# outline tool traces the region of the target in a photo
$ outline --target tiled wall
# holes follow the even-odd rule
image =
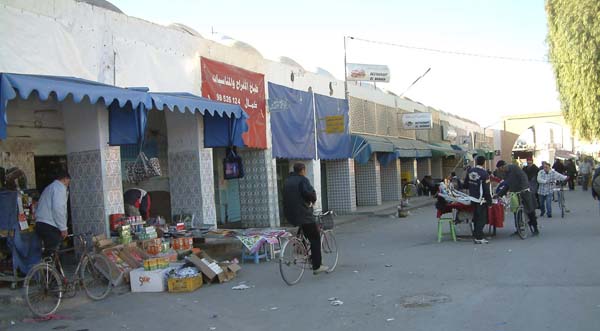
[[[33,148],[33,144],[23,140],[10,140],[8,141],[0,141],[0,167],[7,169],[14,167],[17,167],[24,171],[28,182],[28,188],[35,188],[36,186],[35,168]]]
[[[105,213],[107,216],[124,212],[123,201],[123,192],[121,172],[121,168],[120,147],[107,147],[102,150],[103,168],[103,181]]]
[[[216,225],[216,212],[214,202],[214,192],[212,150],[208,149],[202,149],[199,151],[185,151],[169,153],[169,163],[171,176],[169,180],[171,195],[171,206],[172,214],[175,215],[183,213],[195,215],[194,226],[209,225]]]
[[[408,159],[401,159],[401,162],[402,178],[406,178],[410,181],[413,181],[415,178],[415,159],[411,158],[406,158]]]
[[[72,179],[70,187],[70,195],[71,213],[73,225],[73,232],[76,234],[91,231],[95,234],[107,233],[107,209],[105,205],[104,180],[104,173],[112,173],[114,169],[107,171],[103,171],[102,161],[103,157],[102,153],[111,154],[98,150],[78,152],[68,154],[68,168]]]
[[[402,193],[401,186],[401,178],[400,174],[401,170],[401,161],[398,159],[385,166],[381,165],[381,181],[382,201],[400,201]]]
[[[367,164],[361,164],[355,163],[356,194],[357,206],[368,206],[381,205],[382,201],[380,164],[374,155]]]
[[[424,176],[428,175],[431,175],[431,158],[419,158],[421,159],[417,159],[417,177],[420,181]]]
[[[431,159],[431,174],[434,179],[439,179],[444,178],[442,164],[443,166],[443,158],[437,157],[435,157]]]
[[[262,150],[246,149],[239,152],[243,160],[245,175],[239,182],[240,189],[241,214],[243,226],[252,227],[267,227],[279,225],[279,211],[277,191],[276,170],[275,160],[272,157],[271,150]]]
[[[329,209],[334,211],[338,214],[345,214],[357,211],[356,210],[356,194],[354,160],[350,159],[346,160],[326,161],[327,189]]]

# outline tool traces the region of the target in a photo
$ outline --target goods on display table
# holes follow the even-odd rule
[[[237,260],[219,262],[213,259],[204,252],[194,246],[194,237],[199,237],[202,232],[186,230],[189,222],[179,222],[174,225],[168,226],[162,218],[152,219],[145,222],[138,217],[111,217],[111,232],[115,235],[114,240],[103,235],[95,236],[93,241],[97,249],[108,258],[112,265],[111,276],[115,282],[129,281],[132,292],[160,292],[167,291],[175,293],[195,291],[205,283],[220,283],[229,281],[235,278],[237,273],[241,269]]]

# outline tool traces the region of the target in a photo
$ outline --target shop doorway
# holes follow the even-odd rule
[[[328,205],[327,178],[327,168],[325,160],[320,162],[321,174],[321,200],[322,210],[324,211],[328,211],[329,209]]]
[[[241,223],[241,213],[240,190],[240,186],[239,179],[224,179],[223,162],[225,158],[225,148],[213,148],[213,168],[215,187],[215,203],[217,214],[217,224],[224,225],[235,223]]]
[[[287,224],[284,214],[283,205],[283,192],[285,180],[289,177],[290,169],[290,165],[289,160],[281,159],[276,159],[277,182],[278,196],[279,212],[280,224]]]
[[[40,193],[57,178],[56,177],[60,172],[64,172],[68,170],[67,163],[67,157],[63,155],[59,156],[35,156],[34,159],[35,172],[36,184],[36,190]]]

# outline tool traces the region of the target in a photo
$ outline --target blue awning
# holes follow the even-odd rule
[[[363,135],[351,135],[352,147],[352,158],[360,164],[364,164],[368,163],[372,153],[378,152],[383,153],[390,153],[394,152],[394,145],[388,138],[379,136]],[[388,163],[388,159],[384,156],[385,163]]]
[[[106,106],[114,105],[120,107],[125,107],[129,104],[135,108],[140,106],[151,107],[152,103],[150,98],[147,93],[136,90],[117,87],[79,78],[71,77],[36,75],[5,73],[0,73],[0,139],[5,139],[7,135],[6,129],[8,121],[6,114],[6,108],[9,101],[19,97],[26,100],[34,92],[36,92],[40,100],[45,101],[53,94],[57,101],[63,101],[70,95],[75,103],[81,103],[86,97],[92,105],[101,101]]]
[[[152,92],[148,94],[151,96],[155,109],[160,110],[167,109],[171,111],[178,111],[182,113],[186,111],[193,113],[198,112],[203,115],[204,127],[204,147],[210,148],[236,146],[241,147],[245,146],[242,138],[242,134],[248,131],[247,119],[248,115],[239,105],[220,102],[215,101],[189,93],[178,93]]]
[[[248,116],[240,106],[236,104],[231,104],[215,101],[188,93],[178,92],[174,93],[158,92],[149,93],[154,106],[158,110],[164,110],[165,106],[170,111],[177,111],[184,113],[186,110],[192,113],[199,112],[204,115],[207,113],[212,116],[226,116],[230,118],[248,118]]]

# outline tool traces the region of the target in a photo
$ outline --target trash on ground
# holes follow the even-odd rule
[[[392,267],[392,264],[386,264],[385,267]]]
[[[44,317],[28,318],[23,320],[24,323],[35,323],[48,321],[53,320],[70,320],[73,318],[65,316],[62,315],[52,314]]]
[[[340,300],[334,300],[329,303],[333,306],[340,306],[344,304],[344,302]]]
[[[338,299],[337,297],[331,297],[327,300],[330,301],[334,301]]]
[[[381,297],[384,295],[380,294],[377,294],[376,297]]]
[[[209,327],[209,330],[213,331],[217,329],[216,327]]]
[[[250,286],[243,284],[242,284],[232,287],[232,290],[245,290],[251,288]]]
[[[390,322],[395,320],[395,318],[389,318],[385,320],[388,322]]]
[[[277,307],[271,307],[270,310],[274,311],[280,309]]]
[[[352,271],[355,273],[359,273],[359,271],[357,270]]]

